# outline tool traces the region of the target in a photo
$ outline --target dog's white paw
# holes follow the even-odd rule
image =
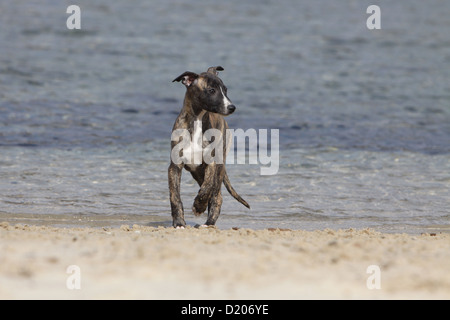
[[[185,227],[183,226],[178,226],[174,229],[185,229]]]
[[[201,224],[197,224],[193,227],[198,229],[211,228],[216,228],[216,226],[212,225],[208,225],[204,224],[200,225]]]

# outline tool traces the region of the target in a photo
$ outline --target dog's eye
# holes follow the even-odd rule
[[[213,94],[217,91],[213,88],[209,88],[208,91],[209,94]]]

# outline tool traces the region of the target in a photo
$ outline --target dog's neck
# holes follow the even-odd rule
[[[199,106],[194,105],[190,99],[186,96],[184,103],[183,109],[185,110],[188,122],[191,122],[188,120],[200,120],[200,122],[207,111],[202,108]]]

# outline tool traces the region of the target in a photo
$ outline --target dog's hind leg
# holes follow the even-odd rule
[[[220,189],[223,182],[223,165],[214,163],[207,166],[205,170],[204,177],[197,195],[194,201],[193,208],[192,208],[195,215],[199,215],[203,213],[207,208],[211,197],[215,197]]]
[[[206,226],[215,225],[216,222],[219,217],[221,210],[222,203],[223,201],[220,189],[219,188],[218,193],[212,195],[209,201],[208,208],[208,217],[206,222],[205,223]]]
[[[211,189],[211,195],[208,202],[208,217],[205,225],[209,226],[210,225],[214,225],[219,217],[221,210],[222,203],[223,201],[221,193],[221,187],[223,182],[225,169],[223,165],[218,165],[215,172],[214,178],[214,182]]]

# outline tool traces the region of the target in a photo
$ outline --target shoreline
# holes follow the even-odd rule
[[[0,213],[0,222],[6,222],[12,225],[20,224],[22,225],[45,226],[61,228],[100,228],[107,227],[118,228],[123,225],[139,225],[147,227],[172,227],[172,220],[169,214],[167,217],[147,215],[132,215],[128,214],[116,215],[89,215],[57,214],[18,214]],[[335,229],[363,229],[368,228],[378,232],[390,234],[405,233],[411,235],[419,235],[425,233],[446,233],[450,234],[450,224],[432,224],[418,225],[408,224],[396,225],[392,224],[373,226],[369,225],[361,226],[344,223],[345,224],[332,224]],[[286,223],[280,224],[276,224],[268,222],[264,223],[245,223],[245,221],[239,220],[230,221],[224,220],[225,216],[218,221],[217,228],[224,230],[237,227],[258,230],[262,230],[270,228],[275,228],[310,231],[321,230],[329,228],[329,223],[321,223],[313,224],[307,221],[301,224],[297,223],[293,226]],[[205,221],[203,219],[198,219],[192,218],[186,220],[188,226],[192,227]]]
[[[308,231],[272,228],[260,230],[246,229],[188,228],[180,230],[171,228],[136,225],[107,228],[64,228],[44,226],[13,225],[0,221],[0,299],[372,299],[450,299],[450,274],[447,269],[450,264],[450,233],[430,233],[419,235],[382,233],[371,229],[320,230]]]

